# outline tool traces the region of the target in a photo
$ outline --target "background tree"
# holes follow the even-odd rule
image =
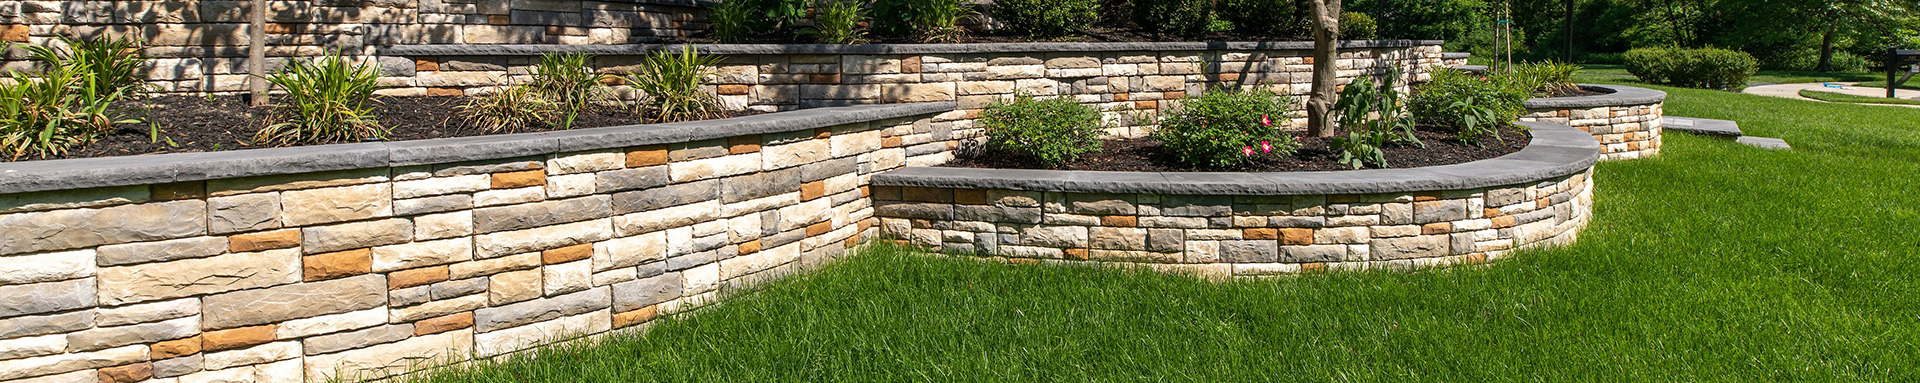
[[[1309,128],[1308,135],[1316,137],[1331,137],[1335,133],[1332,109],[1337,97],[1337,65],[1339,38],[1339,18],[1342,13],[1341,0],[1310,0],[1310,15],[1314,42],[1314,59],[1312,77],[1312,91],[1307,103]]]

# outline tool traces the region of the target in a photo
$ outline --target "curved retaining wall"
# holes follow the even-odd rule
[[[1405,169],[1285,173],[1143,173],[910,167],[873,176],[876,216],[881,218],[881,232],[947,252],[990,254],[1020,259],[1130,263],[1215,276],[1252,276],[1326,269],[1405,268],[1483,262],[1518,248],[1568,242],[1588,223],[1593,201],[1592,168],[1600,154],[1600,145],[1587,134],[1565,126],[1543,123],[1522,123],[1533,129],[1532,143],[1522,151],[1499,158],[1454,165]]]
[[[1602,160],[1634,159],[1658,155],[1661,144],[1663,105],[1667,93],[1658,90],[1620,85],[1601,85],[1581,84],[1584,89],[1607,91],[1611,93],[1592,96],[1532,99],[1524,103],[1528,113],[1521,117],[1521,121],[1534,121],[1568,125],[1590,133],[1603,144]]]
[[[563,336],[614,331],[711,301],[726,287],[777,278],[839,255],[875,234],[867,181],[871,174],[904,166],[938,164],[958,142],[930,116],[954,109],[950,102],[823,108],[711,121],[449,139],[0,164],[0,374],[0,382],[101,381],[324,381],[339,369],[371,379],[434,358],[495,355]]]

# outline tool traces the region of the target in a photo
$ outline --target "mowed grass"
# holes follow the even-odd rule
[[[1668,133],[1661,156],[1599,165],[1596,219],[1571,247],[1526,252],[1491,265],[1414,272],[1331,273],[1215,283],[1182,276],[1107,268],[1024,266],[915,255],[881,247],[693,314],[664,319],[646,334],[547,350],[538,356],[422,377],[433,382],[932,381],[1429,381],[1433,382],[1634,381],[1920,381],[1920,263],[1920,201],[1920,110],[1808,102],[1711,91],[1661,88],[1671,93],[1666,110],[1671,115],[1737,120],[1749,134],[1785,138],[1793,151],[1768,151],[1677,133]]]
[[[1800,96],[1823,101],[1845,103],[1878,104],[1903,105],[1920,105],[1920,101],[1906,99],[1862,96],[1842,93],[1821,91],[1803,89],[1798,92]]]
[[[1748,83],[1760,83],[1775,84],[1829,82],[1838,83],[1852,83],[1876,81],[1884,84],[1884,74],[1869,72],[1831,72],[1772,70],[1760,70],[1748,79]],[[1627,71],[1624,65],[1614,64],[1579,64],[1584,69],[1576,74],[1576,82],[1602,82],[1639,83],[1637,79]],[[1872,86],[1864,83],[1858,86]]]

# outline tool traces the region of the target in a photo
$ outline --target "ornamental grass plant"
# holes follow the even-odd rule
[[[113,130],[114,124],[139,122],[125,117],[124,111],[111,105],[122,98],[141,92],[145,84],[135,73],[151,60],[140,53],[138,41],[101,37],[87,40],[61,38],[59,43],[67,48],[20,44],[0,44],[0,50],[17,47],[25,51],[35,62],[38,73],[11,71],[0,83],[0,153],[14,160],[30,156],[53,157],[92,143]],[[159,130],[156,126],[150,134],[158,141]]]
[[[388,132],[379,122],[370,103],[378,86],[379,69],[370,63],[353,63],[336,52],[330,52],[316,60],[290,60],[281,71],[268,76],[267,80],[273,85],[285,91],[284,101],[278,104],[273,119],[280,122],[269,125],[257,133],[255,141],[262,144],[277,145],[341,142],[384,139]]]
[[[636,112],[662,122],[677,122],[715,118],[723,115],[718,100],[702,89],[707,85],[703,77],[724,57],[699,53],[692,45],[684,45],[678,51],[666,50],[657,51],[647,56],[642,69],[623,78],[640,94],[634,106]]]

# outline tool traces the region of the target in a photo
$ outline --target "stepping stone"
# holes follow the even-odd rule
[[[1731,139],[1736,139],[1743,136],[1742,132],[1735,121],[1668,116],[1663,118],[1662,125],[1664,129],[1680,131],[1697,135]]]
[[[1746,136],[1742,136],[1735,140],[1739,143],[1764,149],[1781,150],[1790,150],[1791,148],[1787,142],[1781,139],[1773,138]]]

